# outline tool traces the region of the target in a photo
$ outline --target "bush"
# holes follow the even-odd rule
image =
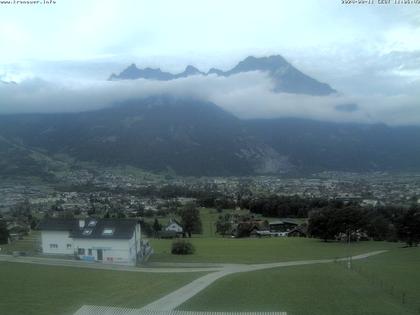
[[[174,241],[172,244],[171,253],[177,255],[184,255],[193,254],[195,251],[195,249],[193,245],[189,242],[182,240],[177,240],[179,241]]]

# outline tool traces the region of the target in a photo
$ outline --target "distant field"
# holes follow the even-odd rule
[[[395,249],[385,254],[376,256],[356,263],[356,270],[347,270],[343,264],[331,264],[291,267],[231,275],[218,281],[179,307],[182,310],[211,311],[286,311],[291,315],[409,315],[419,314],[420,304],[420,249]],[[391,283],[394,287],[392,292],[390,288]],[[402,292],[406,294],[402,300]]]
[[[41,232],[39,231],[31,231],[31,233],[22,240],[18,240],[13,242],[9,244],[0,245],[1,251],[0,249],[0,254],[10,254],[14,251],[23,251],[27,253],[29,255],[34,255],[39,253],[39,250],[41,246]]]
[[[277,238],[246,238],[242,239],[222,238],[191,238],[190,240],[194,245],[197,251],[193,255],[177,256],[170,253],[171,240],[152,239],[151,242],[155,252],[150,259],[151,262],[202,262],[225,263],[261,263],[281,261],[309,259],[317,259],[341,257],[345,257],[350,254],[355,255],[371,251],[396,248],[401,246],[401,244],[395,243],[369,241],[356,243],[349,245],[341,243],[331,242],[326,243],[316,239],[304,238],[295,238],[279,237]]]
[[[263,217],[257,214],[253,214],[248,210],[244,210],[222,209],[222,212],[220,214],[217,209],[211,208],[200,208],[200,216],[202,223],[202,234],[195,235],[195,237],[220,237],[222,236],[216,233],[216,223],[220,215],[223,215],[229,213],[233,213],[241,215],[253,215],[263,220],[272,221],[276,221],[281,220],[281,218],[269,217]],[[158,217],[160,224],[163,225],[167,224],[171,216],[164,217]],[[306,219],[298,218],[296,219],[289,219],[297,222],[298,223],[302,223],[306,221]],[[153,224],[155,218],[146,218],[146,221]]]
[[[203,235],[194,235],[190,240],[194,245],[196,249],[196,253],[192,255],[182,256],[171,255],[170,249],[173,240],[157,239],[150,239],[153,248],[155,253],[150,259],[151,262],[201,262],[224,263],[259,263],[305,259],[318,259],[327,258],[344,257],[350,254],[354,255],[371,251],[385,249],[391,249],[402,245],[394,243],[382,242],[362,242],[349,245],[345,244],[332,242],[325,243],[316,239],[302,238],[251,238],[235,239],[228,236],[224,238],[215,233],[215,223],[220,214],[215,209],[205,208],[200,209],[203,228]],[[229,210],[225,209],[223,213],[233,212],[245,214],[250,212],[247,210]],[[263,218],[269,221],[280,220],[279,218]]]
[[[216,209],[212,208],[200,208],[200,216],[202,223],[202,234],[195,235],[195,237],[222,237],[216,233],[216,229],[215,225],[218,217],[222,214],[231,213],[242,214],[246,214],[250,213],[249,210],[241,210],[223,209],[220,214]],[[157,217],[161,225],[164,226],[167,224],[171,216],[165,217]],[[146,218],[146,221],[153,224],[155,218]]]
[[[0,315],[51,315],[72,314],[84,304],[139,308],[190,282],[201,274],[184,273],[180,274],[161,274],[109,271],[74,268],[43,266],[14,263],[0,263]]]

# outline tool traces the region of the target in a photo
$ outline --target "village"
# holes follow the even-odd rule
[[[262,176],[258,177],[203,177],[199,178],[187,177],[171,177],[149,174],[139,177],[129,174],[116,174],[112,170],[105,170],[95,173],[86,170],[69,174],[60,178],[60,185],[48,182],[32,181],[28,179],[17,181],[2,180],[0,184],[0,213],[6,211],[11,207],[26,200],[45,209],[56,206],[64,210],[89,209],[93,199],[99,203],[111,202],[117,202],[120,208],[128,212],[137,206],[143,207],[147,210],[157,211],[168,201],[163,198],[149,198],[150,192],[169,186],[180,188],[181,193],[186,191],[190,192],[208,190],[235,200],[239,192],[245,191],[255,194],[272,194],[290,196],[298,196],[308,198],[324,198],[341,200],[356,201],[369,206],[374,206],[394,204],[407,205],[414,203],[420,203],[420,174],[416,175],[411,174],[365,173],[322,172],[308,177],[298,177],[294,178]],[[183,200],[183,196],[178,196],[179,201]]]
[[[116,174],[110,171],[105,171],[96,176],[86,170],[79,174],[63,179],[59,187],[51,183],[43,183],[27,181],[14,182],[3,181],[0,185],[0,214],[7,225],[12,239],[21,237],[37,226],[42,218],[46,216],[56,218],[93,217],[144,218],[149,221],[156,217],[166,218],[173,216],[177,209],[191,203],[196,203],[200,206],[207,207],[239,209],[245,206],[240,202],[241,198],[255,199],[264,196],[293,196],[310,200],[319,198],[357,203],[364,207],[382,207],[390,205],[408,206],[412,204],[420,204],[420,176],[393,175],[385,173],[357,174],[328,172],[317,174],[309,178],[256,177],[248,178],[225,177],[221,178],[189,178],[175,177],[169,178],[145,173],[140,179],[132,174]],[[266,228],[259,228],[263,231],[273,230]],[[28,219],[29,212],[32,219]],[[267,232],[260,232],[260,236]]]

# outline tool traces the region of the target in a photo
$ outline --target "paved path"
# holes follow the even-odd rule
[[[16,257],[9,255],[0,255],[0,261],[18,263],[36,264],[40,265],[57,266],[67,267],[84,268],[92,269],[109,270],[129,272],[163,273],[172,273],[195,272],[213,272],[222,270],[224,266],[192,267],[172,267],[174,268],[166,267],[144,268],[129,266],[109,264],[94,262],[79,261],[75,260],[46,257],[29,257],[22,256]]]
[[[106,308],[113,310],[105,313],[103,309],[95,309],[95,306],[83,306],[76,314],[133,314],[140,314],[144,315],[148,312],[163,313],[155,315],[167,315],[162,312],[170,312],[219,279],[231,274],[243,272],[248,272],[282,267],[329,263],[340,261],[347,261],[349,258],[309,260],[293,261],[259,264],[190,264],[186,263],[169,265],[164,263],[158,264],[154,263],[154,267],[141,268],[129,266],[108,265],[100,263],[71,260],[43,257],[15,257],[8,255],[0,255],[0,261],[69,267],[109,270],[132,272],[167,273],[198,272],[211,272],[203,276],[180,288],[154,302],[147,305],[141,309],[124,311],[128,309],[116,308]],[[386,250],[381,250],[358,255],[351,257],[352,260],[356,260],[363,259],[386,252]],[[78,312],[83,310],[83,313]]]
[[[282,267],[306,265],[314,264],[331,263],[337,261],[347,261],[348,258],[342,258],[338,259],[308,260],[271,263],[265,264],[241,265],[232,265],[223,269],[223,270],[211,273],[197,279],[154,302],[143,307],[142,310],[167,311],[173,310],[210,285],[217,280],[227,275],[242,272],[247,272],[268,269]],[[386,252],[383,250],[381,251],[375,251],[351,257],[352,260],[363,259]]]

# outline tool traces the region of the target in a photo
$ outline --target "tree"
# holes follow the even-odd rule
[[[156,237],[160,231],[161,231],[162,227],[157,218],[155,218],[153,225],[153,230],[155,234]]]
[[[7,244],[9,239],[9,233],[7,227],[6,222],[2,220],[0,220],[0,244]]]
[[[186,205],[185,205],[183,209],[180,211],[181,223],[185,232],[190,238],[192,233],[198,234],[202,233],[202,224],[199,211],[194,203],[190,203]]]
[[[232,225],[231,220],[232,222],[231,216],[228,214],[224,215],[220,215],[217,222],[216,223],[216,232],[224,236],[228,234],[232,231]]]
[[[349,235],[350,236],[366,230],[367,222],[367,216],[365,211],[361,208],[354,205],[350,205],[343,207],[335,208],[330,205],[330,206],[316,210],[311,212],[309,217],[308,232],[313,236],[323,239],[324,241],[336,239],[341,234]]]
[[[146,235],[148,237],[152,237],[153,235],[153,229],[150,223],[147,222],[143,220],[140,220],[141,230],[142,234]]]
[[[16,204],[12,207],[11,211],[13,216],[16,217],[22,216],[24,217],[28,217],[31,213],[33,209],[33,206],[28,199],[23,200],[25,201]]]
[[[374,240],[379,241],[391,239],[393,238],[392,224],[389,219],[385,218],[385,216],[381,212],[376,209],[370,209],[368,214],[367,223],[367,232],[369,236]]]
[[[119,219],[123,219],[127,217],[125,213],[122,211],[118,211],[116,215],[117,218]]]
[[[333,223],[334,214],[334,210],[330,208],[323,208],[325,209],[320,209],[312,211],[309,215],[308,228],[308,233],[313,236],[324,240],[325,242],[329,240],[334,239],[338,232],[337,226]]]
[[[416,207],[412,207],[404,212],[397,221],[396,224],[398,238],[406,243],[409,247],[416,246],[420,243],[420,209]]]

